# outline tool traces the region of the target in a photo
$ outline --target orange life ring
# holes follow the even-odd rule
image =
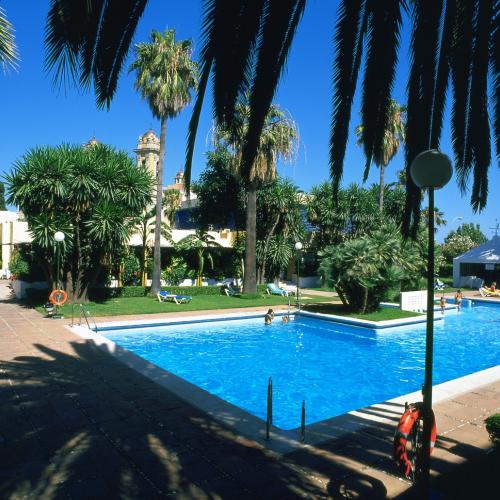
[[[62,306],[67,300],[67,294],[64,290],[56,289],[51,292],[51,293],[49,297],[49,301],[54,305],[58,306]]]
[[[422,418],[423,406],[422,402],[409,404],[400,420],[394,437],[393,456],[397,463],[403,470],[406,477],[410,477],[413,470],[412,463],[408,458],[407,449],[407,443],[411,438],[411,434],[414,428]],[[432,453],[437,437],[437,432],[435,416],[431,409],[431,417],[432,421],[431,434],[430,453]]]

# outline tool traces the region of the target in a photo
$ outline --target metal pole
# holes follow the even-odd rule
[[[305,404],[305,400],[302,401],[301,416],[301,433],[300,440],[301,442],[305,442],[305,415],[306,411]]]
[[[432,400],[433,366],[433,337],[434,315],[434,206],[434,188],[430,187],[428,191],[429,197],[428,234],[428,264],[427,287],[427,314],[426,337],[425,374],[423,393],[423,436],[421,464],[422,464],[421,476],[419,479],[423,492],[429,492],[430,458],[430,448]]]
[[[272,413],[272,379],[273,378],[269,377],[268,386],[267,399],[267,403],[266,426],[266,440],[269,440],[270,436],[270,427],[272,424],[272,418],[273,420]]]
[[[296,290],[297,298],[297,303],[300,310],[300,301],[299,290],[300,270],[300,250],[298,250],[297,255],[297,292]]]
[[[55,246],[56,244],[56,289],[59,290],[60,288],[59,278],[60,266],[60,257],[59,244],[56,240]],[[59,307],[56,303],[55,308],[55,316],[58,317],[59,311]]]

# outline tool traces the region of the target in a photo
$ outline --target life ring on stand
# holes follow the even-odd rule
[[[400,420],[395,433],[393,447],[393,457],[404,472],[406,477],[410,477],[414,469],[415,460],[418,459],[419,450],[422,446],[420,428],[423,417],[423,402],[416,402],[408,405]],[[430,453],[432,453],[437,437],[437,432],[435,416],[431,409],[431,418],[432,422],[430,442]],[[413,463],[408,456],[407,444],[409,440],[412,443]]]
[[[67,294],[64,290],[56,289],[51,292],[51,293],[49,297],[49,301],[54,305],[58,306],[62,306],[67,300]]]

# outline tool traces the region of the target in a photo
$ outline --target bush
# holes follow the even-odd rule
[[[500,413],[496,413],[485,419],[486,429],[492,442],[495,444],[500,444]]]
[[[123,273],[122,278],[125,286],[129,286],[134,284],[134,282],[139,282],[140,280],[139,276],[140,270],[140,263],[138,258],[134,254],[130,254],[125,257],[123,264]]]
[[[161,274],[161,278],[166,281],[167,284],[170,285],[178,286],[180,282],[182,282],[186,276],[188,272],[188,267],[186,263],[183,258],[177,257],[173,257],[171,263]]]
[[[18,279],[22,279],[28,275],[29,271],[29,266],[28,262],[23,259],[19,252],[15,252],[12,256],[9,263],[9,269],[12,274]]]

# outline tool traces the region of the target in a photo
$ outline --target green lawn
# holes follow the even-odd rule
[[[419,313],[407,311],[402,311],[397,308],[382,308],[378,311],[370,313],[362,314],[354,312],[348,309],[342,303],[333,304],[329,303],[327,304],[312,304],[304,306],[304,310],[313,312],[343,316],[362,319],[372,321],[381,321],[405,318],[417,316],[423,316]]]
[[[252,299],[245,299],[237,297],[230,297],[223,295],[201,295],[197,296],[193,296],[191,303],[178,305],[170,302],[161,303],[155,298],[149,297],[115,298],[100,302],[90,302],[86,305],[87,309],[93,317],[173,312],[221,309],[254,307],[256,306],[269,307],[288,304],[287,298],[278,296],[264,295],[260,298]],[[314,296],[310,298],[303,297],[303,303],[320,302],[332,300],[331,297]],[[67,304],[61,308],[63,314],[67,317],[71,317],[71,304]],[[45,311],[42,305],[37,305],[36,309],[45,315]],[[292,305],[295,303],[292,298]]]

